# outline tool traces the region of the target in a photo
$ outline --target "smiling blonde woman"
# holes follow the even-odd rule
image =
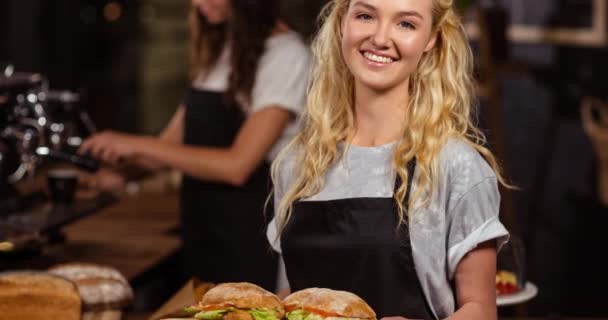
[[[291,290],[300,290],[307,287],[322,287],[353,292],[365,299],[380,317],[474,319],[496,319],[495,286],[496,252],[508,237],[508,232],[498,219],[500,197],[496,183],[504,182],[495,158],[484,146],[485,139],[472,121],[472,55],[460,19],[454,11],[452,0],[336,0],[330,2],[322,14],[322,26],[313,44],[316,61],[302,130],[273,164],[273,175],[276,219],[268,226],[268,237],[276,251],[282,253]]]

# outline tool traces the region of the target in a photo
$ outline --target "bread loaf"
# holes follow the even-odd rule
[[[132,289],[122,274],[112,267],[85,263],[69,263],[57,265],[49,269],[50,273],[71,279],[76,284],[82,300],[84,310],[88,311],[111,310],[117,310],[126,307],[131,301],[133,297]]]
[[[79,320],[81,316],[81,303],[80,296],[74,284],[70,281],[66,279],[46,273],[38,272],[12,272],[0,274],[0,320],[20,320],[24,319],[33,320]]]

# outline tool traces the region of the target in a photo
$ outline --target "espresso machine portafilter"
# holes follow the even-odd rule
[[[67,91],[52,91],[48,89],[48,85],[40,74],[32,73],[15,73],[10,65],[0,75],[0,209],[2,201],[15,196],[13,185],[28,176],[33,176],[37,168],[46,161],[59,161],[73,164],[85,170],[94,171],[99,167],[97,161],[91,158],[77,154],[76,151],[83,139],[94,132],[95,128],[85,111],[78,106],[79,98],[77,94]]]

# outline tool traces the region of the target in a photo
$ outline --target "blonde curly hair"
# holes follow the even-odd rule
[[[453,0],[432,0],[433,31],[437,37],[434,48],[423,54],[416,71],[410,77],[407,122],[404,118],[404,132],[394,152],[393,165],[401,181],[408,181],[409,172],[406,164],[415,157],[420,174],[418,184],[430,186],[430,192],[424,196],[423,206],[430,199],[437,174],[437,159],[441,149],[449,138],[461,139],[476,149],[486,160],[495,172],[500,182],[507,186],[495,157],[485,146],[485,137],[471,120],[473,89],[472,75],[473,67],[473,56],[461,20],[453,8]],[[324,175],[329,166],[342,158],[343,154],[338,152],[337,144],[347,139],[354,129],[354,79],[343,58],[341,47],[342,22],[352,0],[334,0],[326,5],[320,16],[322,25],[312,45],[316,63],[313,71],[306,112],[302,119],[302,130],[280,154],[272,165],[272,178],[276,185],[280,166],[288,153],[295,152],[297,166],[294,170],[295,179],[279,200],[276,214],[280,235],[290,216],[292,204],[300,199],[311,197],[319,192],[324,187]],[[398,206],[399,223],[406,223],[406,206],[403,202],[408,188],[407,184],[401,184],[394,196]],[[412,196],[411,204],[422,197],[423,188],[419,188]]]

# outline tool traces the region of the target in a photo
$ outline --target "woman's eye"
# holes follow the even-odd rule
[[[403,28],[412,29],[416,29],[416,27],[411,23],[407,21],[403,21],[399,23],[399,26]]]
[[[364,20],[371,20],[372,18],[372,16],[368,14],[360,14],[356,16],[357,19]]]

